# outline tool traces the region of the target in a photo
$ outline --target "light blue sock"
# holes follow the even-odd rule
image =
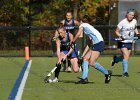
[[[122,61],[123,67],[123,73],[128,72],[128,60],[123,59],[123,63]]]
[[[89,62],[88,61],[84,61],[82,67],[83,65],[83,67],[82,79],[84,79],[88,77],[88,68]]]
[[[107,70],[102,66],[98,63],[95,63],[94,68],[95,66],[95,70],[96,69],[103,73],[104,74],[109,74]]]

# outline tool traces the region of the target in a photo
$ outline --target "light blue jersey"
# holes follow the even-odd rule
[[[87,23],[83,23],[79,26],[80,27],[78,28],[83,27],[83,29],[86,35],[88,35],[88,36],[92,41],[93,44],[96,44],[102,41],[104,41],[103,38],[98,30],[97,30],[91,25]]]
[[[121,37],[122,36],[125,40],[123,42],[128,43],[132,43],[134,39],[134,33],[136,32],[134,32],[137,25],[137,21],[134,19],[130,22],[128,22],[126,18],[124,19],[117,25],[120,30]],[[132,41],[127,41],[130,40]],[[125,42],[125,41],[126,41],[127,42]]]

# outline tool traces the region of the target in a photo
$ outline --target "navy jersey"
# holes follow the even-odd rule
[[[60,40],[61,44],[60,51],[63,51],[71,49],[70,48],[70,44],[69,33],[66,33],[67,37],[66,35],[66,40],[65,41],[61,39]]]
[[[74,19],[72,19],[72,23],[71,21],[70,25],[67,19],[65,19],[64,25],[66,29],[67,32],[73,33],[74,31],[75,26]]]
[[[61,39],[60,40],[61,43],[60,50],[62,52],[65,54],[67,54],[69,52],[70,48],[70,44],[69,33],[66,33],[67,37],[66,35],[66,40],[65,41]],[[78,49],[75,43],[74,45],[74,49],[70,55],[68,56],[73,58],[77,57],[78,53]]]

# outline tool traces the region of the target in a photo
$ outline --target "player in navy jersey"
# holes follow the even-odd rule
[[[134,34],[140,35],[139,34],[137,27],[137,20],[135,18],[136,10],[134,9],[129,9],[126,14],[126,18],[121,21],[120,22],[117,26],[117,28],[115,32],[117,36],[121,38],[123,40],[119,42],[118,41],[118,46],[121,50],[122,55],[118,55],[118,56],[116,55],[114,56],[112,62],[112,66],[114,66],[114,64],[120,62],[121,60],[123,67],[123,74],[122,76],[126,77],[130,76],[128,74],[128,61],[131,53],[133,40],[134,36]]]
[[[51,81],[55,83],[56,82],[58,82],[59,75],[61,67],[61,61],[67,59],[65,58],[69,58],[73,68],[74,72],[78,72],[79,71],[78,62],[77,53],[78,55],[78,49],[75,43],[73,47],[70,45],[73,40],[73,35],[71,33],[67,32],[66,31],[65,27],[61,26],[62,27],[59,27],[57,31],[58,31],[58,36],[56,38],[57,54],[58,59],[58,63],[60,63],[60,66],[56,68],[58,69],[55,70],[55,78]]]
[[[68,32],[69,32],[73,34],[74,36],[74,32],[75,26],[79,26],[79,22],[76,20],[74,20],[73,16],[71,11],[68,11],[66,14],[66,15],[65,19],[60,22],[65,28],[67,33]],[[67,60],[68,62],[68,66],[66,69],[66,60],[64,61],[63,62],[64,67],[63,65],[63,71],[66,71],[71,72],[71,64],[69,59]],[[59,33],[55,32],[55,36],[57,36],[57,34]]]

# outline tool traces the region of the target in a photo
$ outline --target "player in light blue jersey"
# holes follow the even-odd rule
[[[134,36],[134,34],[137,34],[138,37],[139,33],[137,27],[137,20],[135,18],[136,10],[134,9],[129,9],[126,14],[126,18],[121,21],[120,22],[117,26],[117,28],[115,32],[117,36],[121,38],[123,40],[119,42],[118,43],[118,47],[121,49],[122,55],[115,55],[113,58],[112,62],[112,66],[114,66],[114,64],[119,62],[122,61],[123,69],[123,74],[122,76],[126,77],[130,76],[128,74],[128,61],[131,53],[133,40]]]
[[[103,73],[105,76],[105,83],[109,83],[111,79],[111,75],[101,64],[97,62],[98,57],[99,59],[100,53],[104,51],[104,41],[101,35],[98,30],[96,30],[93,26],[88,23],[90,20],[90,18],[86,15],[84,16],[83,16],[82,20],[81,18],[79,29],[76,35],[73,40],[73,44],[79,36],[84,32],[87,36],[88,34],[88,36],[92,42],[92,46],[91,48],[88,46],[85,48],[88,49],[86,54],[85,55],[83,59],[83,66],[82,64],[83,68],[82,79],[79,81],[75,83],[79,84],[84,84],[88,83],[88,70],[89,68],[87,67],[91,66]]]

